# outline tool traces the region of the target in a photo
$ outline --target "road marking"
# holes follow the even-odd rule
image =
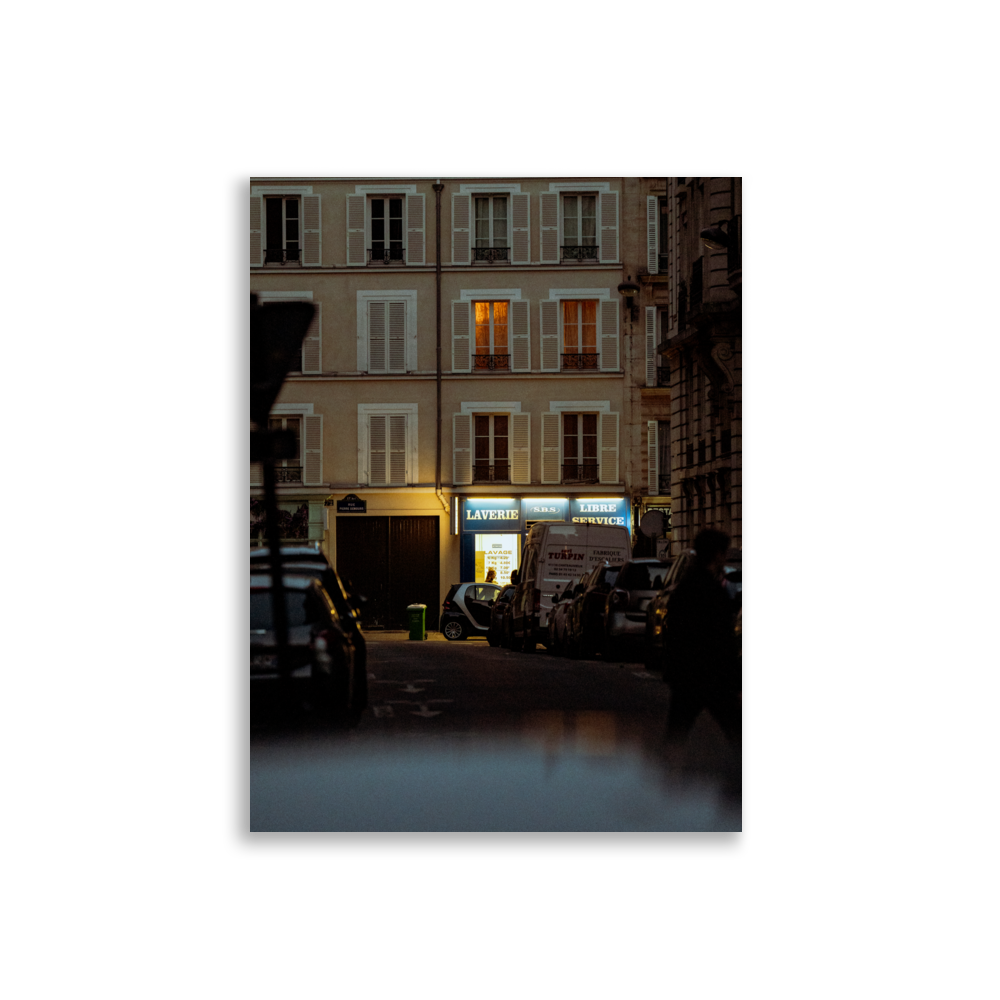
[[[425,690],[425,688],[419,688],[415,687],[413,683],[409,682],[406,687],[400,688],[401,692],[410,694],[415,693],[419,693]]]
[[[374,705],[372,708],[373,713],[376,718],[391,718],[395,715],[394,711],[390,705]]]

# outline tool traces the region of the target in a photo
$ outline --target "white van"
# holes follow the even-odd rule
[[[587,571],[606,562],[619,565],[631,558],[631,540],[626,527],[583,523],[543,522],[533,525],[524,546],[513,598],[511,602],[511,626],[512,648],[532,652],[537,642],[547,638],[548,617],[557,596]]]

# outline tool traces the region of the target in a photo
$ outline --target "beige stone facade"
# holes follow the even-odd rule
[[[450,584],[478,577],[498,557],[502,577],[519,559],[519,540],[533,519],[622,518],[634,531],[657,478],[650,475],[649,423],[670,419],[670,388],[657,384],[657,338],[651,332],[660,249],[659,208],[667,180],[616,178],[445,178],[441,183],[439,232],[434,179],[261,178],[250,181],[250,288],[263,301],[305,298],[318,306],[317,320],[303,347],[301,371],[290,373],[271,415],[301,434],[301,457],[279,470],[279,502],[296,525],[292,536],[316,538],[343,575],[367,573],[359,563],[367,546],[401,582],[381,598],[385,623],[399,622],[402,599],[426,602],[431,625]],[[642,286],[629,309],[617,288],[627,280]],[[339,513],[337,504],[350,495],[364,503],[364,513]],[[437,572],[417,582],[413,562],[428,570],[436,550]],[[251,498],[261,494],[259,467],[251,467]],[[669,496],[655,488],[653,498],[669,507]]]

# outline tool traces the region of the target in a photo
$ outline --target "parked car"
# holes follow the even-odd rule
[[[318,545],[281,546],[282,572],[316,576],[332,600],[340,618],[341,624],[352,636],[355,647],[355,655],[367,679],[367,662],[366,643],[360,625],[360,605],[364,599],[355,594],[351,594]],[[264,547],[250,549],[250,573],[270,572],[270,548]],[[367,707],[367,680],[365,687],[365,707]]]
[[[367,675],[360,665],[352,632],[338,613],[329,594],[314,575],[283,574],[288,630],[287,662],[285,666],[293,691],[323,714],[355,726],[367,702]],[[283,678],[278,661],[273,618],[272,576],[268,574],[250,574],[250,677],[253,693],[261,692],[266,685],[278,691]]]
[[[567,635],[567,650],[569,655],[590,658],[596,655],[603,648],[604,630],[604,616],[607,600],[622,568],[622,564],[606,564],[595,568],[576,588],[579,592],[575,596],[568,612]]]
[[[490,627],[491,606],[502,589],[499,585],[474,582],[470,583],[453,584],[446,595],[443,605],[440,628],[446,639],[453,640],[461,640],[476,636],[486,638]]]
[[[515,588],[511,585],[504,586],[498,596],[491,602],[490,621],[487,636],[490,645],[494,647],[501,645],[505,634],[506,618],[510,608],[510,601],[513,596]]]
[[[605,603],[600,632],[601,651],[605,658],[638,654],[638,658],[643,658],[648,604],[660,591],[671,565],[670,561],[653,558],[636,558],[625,564],[618,575]]]
[[[548,634],[547,649],[553,655],[563,655],[567,652],[569,615],[574,598],[583,592],[583,584],[589,573],[584,573],[576,583],[571,586],[567,586],[553,598],[554,603],[548,621]]]
[[[608,562],[623,563],[631,554],[630,536],[625,526],[596,524],[581,522],[538,522],[531,528],[524,546],[517,580],[510,578],[516,589],[512,600],[511,619],[512,648],[532,652],[538,642],[546,643],[548,636],[548,620],[556,595],[561,593],[584,571]]]

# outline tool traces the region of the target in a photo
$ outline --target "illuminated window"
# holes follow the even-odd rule
[[[475,330],[475,368],[489,370],[498,369],[509,370],[508,308],[509,303],[505,301],[495,302],[474,302]]]
[[[562,364],[563,369],[597,369],[599,357],[597,342],[597,300],[562,300],[563,341]]]

